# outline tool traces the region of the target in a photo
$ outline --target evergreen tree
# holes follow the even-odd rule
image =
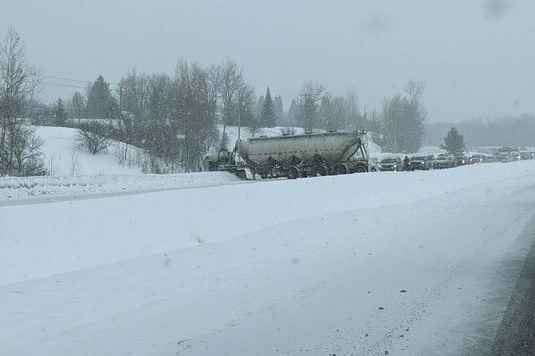
[[[89,90],[87,104],[87,113],[90,118],[99,119],[103,119],[112,118],[117,108],[116,102],[112,95],[110,90],[109,85],[102,76],[99,76],[93,84]]]
[[[274,103],[271,96],[269,87],[268,86],[262,110],[260,122],[262,127],[276,127],[276,116]]]
[[[59,127],[64,126],[66,125],[67,117],[67,113],[66,113],[64,104],[62,99],[58,99],[54,109],[54,125]]]
[[[257,101],[256,106],[256,113],[257,123],[260,124],[260,121],[262,117],[262,113],[264,104],[264,96],[260,96]]]
[[[444,139],[444,144],[440,147],[452,154],[462,153],[465,149],[465,144],[463,134],[462,136],[454,126],[449,131],[447,135]]]
[[[274,100],[274,109],[276,118],[276,122],[280,124],[286,123],[284,112],[283,102],[281,96],[276,96]]]

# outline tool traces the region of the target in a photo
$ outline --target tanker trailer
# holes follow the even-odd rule
[[[243,177],[250,174],[254,176],[258,174],[263,178],[270,178],[287,177],[291,179],[302,177],[335,174],[344,174],[368,171],[368,160],[366,134],[363,130],[353,132],[334,132],[279,136],[275,137],[259,137],[237,142],[236,146],[232,155],[232,164],[229,165],[228,155],[223,154],[225,161],[209,162],[212,167],[217,167],[221,170],[231,171]]]

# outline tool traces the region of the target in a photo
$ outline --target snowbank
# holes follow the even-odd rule
[[[102,195],[146,192],[164,190],[193,188],[223,185],[243,182],[233,175],[225,172],[203,172],[199,173],[158,175],[111,175],[68,177],[14,177],[0,178],[0,205],[10,203],[32,200],[49,200],[65,198],[77,198]]]

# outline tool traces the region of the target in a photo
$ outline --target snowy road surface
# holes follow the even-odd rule
[[[535,211],[535,162],[519,162],[506,165],[496,164],[428,172],[357,175],[235,185],[33,205],[0,207],[0,355],[303,355],[457,355],[491,344],[534,234],[526,232]]]

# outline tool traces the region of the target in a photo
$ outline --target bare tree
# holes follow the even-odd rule
[[[124,124],[122,141],[127,142],[141,146],[144,139],[144,132],[146,124],[147,114],[149,110],[150,82],[149,76],[145,74],[140,74],[133,70],[122,79],[119,84],[119,97],[121,117]],[[125,111],[129,114],[122,115]]]
[[[223,117],[225,125],[230,125],[235,124],[234,115],[234,105],[238,94],[243,84],[243,77],[241,71],[236,63],[231,61],[226,61],[221,68],[221,93],[223,104]]]
[[[324,91],[324,87],[320,85],[309,82],[304,85],[302,90],[300,94],[300,102],[302,106],[303,114],[303,125],[305,132],[310,133],[317,124],[318,108],[319,103],[322,97]]]
[[[94,155],[107,150],[111,142],[109,136],[109,129],[106,125],[101,123],[97,121],[91,121],[84,123],[80,126],[77,140],[78,142],[78,148],[87,150],[90,153]]]
[[[213,96],[214,92],[209,80],[209,73],[196,64],[190,64],[186,62],[181,62],[177,69],[177,76],[176,81],[177,89],[176,94],[177,116],[183,136],[182,162],[185,169],[189,171],[198,169],[201,158],[213,144],[217,136],[216,121],[216,101]]]
[[[382,116],[382,131],[383,137],[382,146],[383,150],[390,152],[399,152],[410,153],[417,152],[423,143],[424,125],[426,114],[421,102],[421,98],[423,91],[423,84],[415,82],[409,82],[404,95],[399,94],[389,99],[385,99]]]
[[[71,101],[71,116],[77,120],[77,125],[80,126],[80,121],[84,113],[85,109],[85,100],[81,93],[77,91],[73,96],[72,100]]]
[[[14,175],[27,176],[41,176],[47,174],[43,164],[43,158],[41,148],[44,142],[41,138],[35,135],[34,131],[30,127],[24,126],[17,126],[16,130],[17,130],[16,136],[17,138],[16,145],[13,146],[13,158],[14,156],[13,169]]]
[[[243,76],[238,66],[235,62],[229,60],[220,65],[212,68],[209,72],[208,79],[212,82],[211,86],[217,88],[219,93],[219,97],[221,102],[221,108],[220,112],[223,124],[223,134],[226,134],[226,127],[229,125],[233,125],[237,124],[236,119],[237,115],[237,103],[240,91],[244,84]]]
[[[33,96],[39,81],[37,72],[26,63],[24,46],[19,35],[14,29],[10,27],[4,40],[0,45],[0,175],[19,175],[26,171],[17,156],[25,149],[21,144],[30,144],[33,132],[22,130],[24,121],[21,117],[25,105]]]
[[[251,128],[257,127],[256,110],[255,106],[256,104],[256,99],[255,95],[254,90],[251,86],[245,84],[240,87],[237,95],[236,104],[236,115],[238,116],[241,126],[245,126]]]

